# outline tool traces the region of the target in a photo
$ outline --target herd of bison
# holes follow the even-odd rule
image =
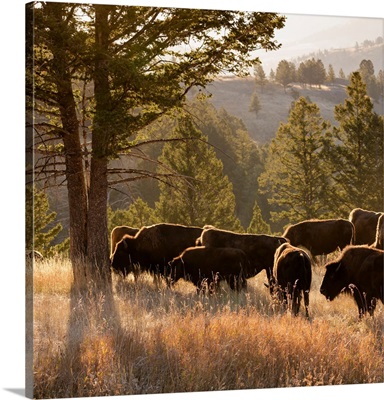
[[[213,292],[221,280],[225,280],[232,290],[238,291],[246,288],[248,279],[265,269],[270,292],[282,302],[290,305],[293,315],[298,314],[302,297],[304,298],[305,313],[308,318],[309,295],[312,278],[312,266],[314,257],[331,253],[337,250],[342,250],[337,258],[325,264],[325,272],[320,289],[321,294],[331,301],[344,290],[351,293],[357,305],[360,318],[367,312],[373,316],[378,298],[384,303],[383,273],[384,265],[383,225],[384,213],[365,210],[358,208],[351,212],[348,220],[344,219],[307,220],[288,227],[282,236],[237,233],[208,226],[202,228],[173,224],[162,223],[137,229],[125,226],[115,227],[111,234],[111,265],[113,271],[124,276],[132,272],[136,277],[139,271],[147,271],[155,275],[162,275],[170,286],[182,278],[191,282],[196,286],[198,291]]]

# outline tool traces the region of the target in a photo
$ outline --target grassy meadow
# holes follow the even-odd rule
[[[141,274],[136,283],[130,275],[125,280],[113,276],[113,295],[116,308],[116,322],[96,317],[111,306],[102,296],[98,299],[92,312],[86,319],[69,322],[76,310],[82,308],[82,298],[75,304],[71,300],[70,291],[72,279],[71,265],[67,259],[49,259],[36,263],[32,280],[27,281],[34,293],[33,315],[34,337],[34,398],[72,397],[245,389],[384,382],[383,357],[384,306],[379,303],[374,316],[359,320],[356,306],[350,296],[342,295],[330,303],[318,292],[323,272],[321,266],[315,266],[310,297],[310,320],[305,319],[303,303],[298,317],[293,317],[272,298],[264,284],[266,278],[265,271],[249,280],[247,292],[233,293],[224,283],[219,292],[210,297],[197,294],[193,285],[180,279],[173,289],[168,289],[163,281],[155,283],[149,274]]]

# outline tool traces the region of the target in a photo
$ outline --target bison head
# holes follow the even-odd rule
[[[342,292],[348,285],[348,277],[346,269],[341,260],[336,262],[332,262],[326,265],[326,272],[321,285],[320,289],[320,293],[324,295],[327,299],[332,301],[336,296]]]
[[[118,273],[122,273],[125,276],[132,272],[133,272],[133,247],[130,242],[130,239],[124,237],[116,246],[115,250],[110,259],[113,270]]]

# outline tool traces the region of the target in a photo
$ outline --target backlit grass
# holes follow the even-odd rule
[[[116,316],[97,318],[110,306],[102,296],[85,319],[72,318],[85,302],[80,297],[74,304],[70,297],[72,274],[69,261],[56,259],[44,261],[36,265],[34,273],[34,385],[36,398],[71,397],[239,389],[383,382],[383,304],[379,304],[374,317],[358,318],[357,308],[351,297],[344,295],[328,303],[318,290],[322,277],[322,267],[315,267],[313,283],[310,295],[310,320],[305,319],[303,307],[298,317],[293,317],[272,298],[264,286],[265,276],[263,272],[248,282],[248,291],[236,294],[224,284],[219,292],[210,297],[197,294],[193,285],[181,279],[173,289],[168,289],[163,281],[155,283],[149,274],[141,274],[136,283],[131,275],[124,280],[114,277],[113,281]]]

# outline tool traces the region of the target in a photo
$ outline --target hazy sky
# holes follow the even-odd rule
[[[367,39],[374,40],[379,36],[383,36],[383,19],[376,18],[326,16],[321,16],[301,14],[285,14],[287,18],[285,26],[283,29],[276,31],[276,38],[282,45],[280,50],[272,52],[262,52],[259,56],[267,72],[271,68],[275,68],[279,60],[284,59],[288,59],[320,50],[336,48],[340,48],[353,47],[356,42],[360,43]]]

